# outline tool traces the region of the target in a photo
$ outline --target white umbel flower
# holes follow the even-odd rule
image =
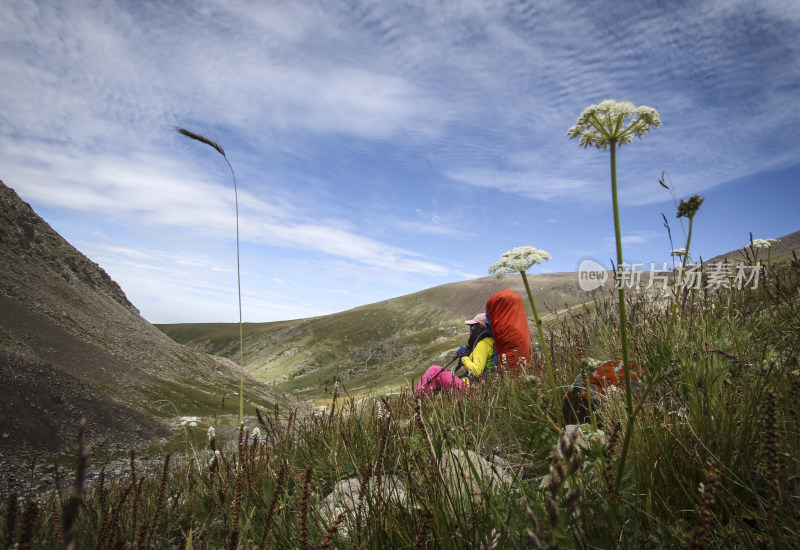
[[[546,261],[551,259],[551,255],[546,251],[530,246],[521,246],[513,249],[502,254],[499,260],[490,265],[488,272],[495,275],[498,279],[502,279],[507,273],[525,272],[532,266]]]
[[[780,242],[780,239],[753,239],[752,244],[753,248],[757,248],[768,249],[774,245]]]
[[[652,107],[644,106],[636,107],[632,102],[607,99],[599,103],[586,107],[578,118],[576,125],[570,128],[566,135],[571,139],[579,139],[580,146],[587,148],[591,146],[601,149],[606,149],[612,142],[620,146],[630,143],[635,135],[640,138],[652,128],[660,126],[661,122],[659,112]],[[627,127],[625,123],[629,117],[633,119]]]
[[[686,252],[686,248],[680,248],[671,251],[671,256],[678,256],[680,257],[685,256]]]

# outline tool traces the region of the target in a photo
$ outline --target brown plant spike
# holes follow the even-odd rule
[[[15,492],[8,494],[5,518],[5,525],[3,543],[3,548],[11,548],[14,543],[15,537],[15,532],[17,520],[18,508],[17,500],[19,495]]]
[[[299,518],[300,532],[300,538],[301,548],[304,550],[308,548],[308,526],[307,522],[308,516],[308,500],[310,496],[310,486],[313,470],[313,466],[309,464],[306,469],[302,497],[300,505],[300,514]]]
[[[333,538],[336,534],[340,525],[344,519],[348,510],[346,509],[339,513],[333,522],[328,528],[328,531],[326,537],[321,546],[322,549],[328,548],[331,546]]]
[[[34,544],[34,536],[36,520],[38,515],[38,506],[35,500],[29,498],[26,503],[21,522],[20,539],[16,547],[19,550],[27,550],[35,547]]]
[[[708,534],[713,514],[713,507],[715,500],[716,487],[718,480],[717,464],[712,462],[703,484],[702,493],[700,499],[700,509],[697,521],[691,536],[691,549],[699,549],[708,548]]]
[[[271,501],[268,508],[267,515],[264,521],[264,529],[261,541],[261,547],[265,546],[275,512],[277,508],[278,501],[288,472],[288,465],[285,458],[281,465],[278,475],[276,479],[276,483]]]
[[[427,538],[428,533],[433,516],[431,510],[426,510],[424,519],[420,527],[415,540],[415,550],[422,550],[427,545],[425,545]]]

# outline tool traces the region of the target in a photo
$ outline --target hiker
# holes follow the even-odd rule
[[[417,387],[417,394],[428,394],[440,391],[463,391],[473,383],[488,375],[494,371],[494,339],[488,327],[485,313],[481,313],[464,323],[470,327],[469,339],[466,346],[459,347],[456,353],[458,364],[452,373],[445,367],[434,365],[427,370],[421,379]],[[467,370],[466,375],[462,378],[454,374],[461,367]]]
[[[494,370],[494,339],[490,329],[488,328],[486,314],[481,312],[473,319],[465,322],[470,328],[470,335],[467,346],[463,346],[456,351],[459,361],[456,371],[463,366],[467,371],[467,378],[471,383],[491,374]]]

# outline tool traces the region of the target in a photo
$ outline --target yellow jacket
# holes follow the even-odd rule
[[[493,363],[494,345],[494,340],[490,337],[486,337],[479,341],[470,355],[462,358],[461,363],[469,372],[473,377],[477,378],[482,375],[487,364],[491,360]]]

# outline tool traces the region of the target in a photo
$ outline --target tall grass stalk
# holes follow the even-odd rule
[[[243,421],[244,388],[243,387],[243,334],[242,311],[241,284],[240,253],[239,226],[238,191],[234,170],[225,153],[221,146],[216,142],[200,134],[176,126],[176,131],[189,138],[200,142],[210,146],[216,150],[223,158],[228,166],[232,176],[235,196],[236,226],[237,277],[239,324],[240,360],[239,359],[240,373],[239,406],[239,413],[238,422],[240,426]]]
[[[557,421],[559,426],[563,425],[563,420],[559,397],[555,380],[555,376],[548,349],[545,340],[542,324],[537,311],[528,280],[525,271],[520,272],[532,310],[536,326],[547,371],[548,380],[553,398]]]

